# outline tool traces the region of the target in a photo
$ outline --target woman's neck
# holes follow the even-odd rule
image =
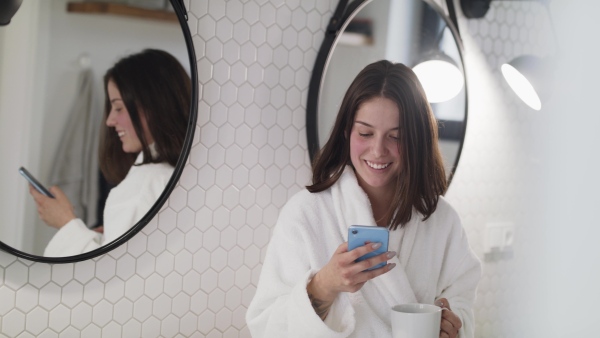
[[[377,188],[371,187],[365,184],[361,184],[361,180],[359,178],[359,184],[368,196],[371,206],[374,218],[378,226],[387,226],[390,220],[389,219],[390,216],[387,213],[389,209],[389,206],[393,198],[393,190],[386,187],[381,187]]]

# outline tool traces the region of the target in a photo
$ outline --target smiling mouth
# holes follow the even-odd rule
[[[392,163],[379,164],[375,163],[365,160],[365,162],[369,167],[377,170],[381,170],[386,168]]]
[[[125,132],[123,131],[119,131],[117,132],[119,137],[123,137],[125,134]]]

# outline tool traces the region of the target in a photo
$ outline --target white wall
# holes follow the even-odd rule
[[[556,55],[557,61],[552,71],[556,80],[546,109],[531,130],[536,139],[532,146],[533,150],[538,156],[538,164],[528,173],[532,188],[530,210],[522,216],[527,225],[523,236],[529,240],[527,253],[517,266],[516,273],[523,277],[516,283],[521,301],[515,322],[523,336],[556,337],[597,337],[597,306],[600,302],[600,271],[597,264],[600,260],[598,208],[598,193],[600,186],[598,179],[600,134],[598,130],[600,119],[596,101],[600,71],[597,60],[600,49],[594,42],[600,26],[596,18],[600,8],[597,2],[576,0],[567,2],[555,1],[551,7],[559,43]]]
[[[38,166],[39,162],[30,156],[37,148],[38,135],[41,129],[41,124],[32,118],[33,112],[40,107],[40,101],[31,100],[29,94],[33,88],[38,88],[37,75],[39,65],[35,56],[46,51],[44,45],[38,45],[37,41],[45,36],[45,24],[39,3],[27,2],[21,6],[20,11],[13,18],[10,25],[0,28],[0,46],[3,54],[0,60],[0,146],[0,153],[3,159],[0,163],[0,175],[3,179],[0,191],[0,224],[0,237],[4,243],[9,243],[19,248],[24,247],[25,237],[32,235],[31,228],[24,228],[26,202],[27,204],[27,186],[24,180],[19,179],[18,169],[21,165],[30,168]]]
[[[97,259],[74,264],[54,265],[33,263],[0,253],[0,332],[7,336],[148,336],[249,337],[243,318],[256,286],[261,261],[280,206],[307,182],[310,174],[305,134],[305,104],[310,74],[327,22],[337,1],[244,1],[190,0],[190,25],[194,38],[202,90],[196,138],[188,164],[177,187],[160,215],[127,244]],[[482,257],[485,224],[499,221],[515,223],[514,259],[485,263],[476,306],[477,337],[544,337],[542,311],[532,324],[518,307],[542,300],[532,309],[553,308],[552,299],[540,298],[551,293],[527,292],[558,272],[550,265],[530,265],[532,260],[550,257],[563,268],[568,268],[569,259],[560,260],[560,251],[546,257],[561,234],[568,234],[570,226],[555,226],[547,242],[541,242],[540,228],[525,222],[523,216],[542,210],[532,208],[535,187],[547,186],[546,194],[551,196],[552,184],[563,177],[558,171],[567,168],[575,176],[580,153],[574,152],[558,163],[534,185],[527,174],[538,170],[542,160],[561,158],[579,144],[597,144],[591,133],[596,123],[589,123],[581,136],[574,124],[567,129],[575,142],[559,143],[552,132],[565,121],[560,113],[553,116],[545,133],[534,133],[545,115],[531,111],[515,98],[502,80],[498,68],[501,62],[525,52],[543,52],[551,49],[541,33],[549,31],[529,22],[545,25],[544,12],[537,4],[497,2],[482,21],[460,19],[460,27],[465,40],[469,89],[469,118],[463,156],[447,197],[461,215],[473,249]],[[598,252],[591,249],[596,236],[574,238],[565,249],[586,254],[590,263]],[[571,285],[566,275],[548,286],[555,295]],[[562,156],[550,157],[553,151],[535,137],[552,137]],[[584,268],[566,270],[579,280],[585,281]],[[583,291],[575,290],[576,299],[586,299],[587,284],[582,281]],[[592,173],[595,163],[591,160],[583,173]],[[558,323],[563,310],[549,317]],[[588,234],[582,222],[576,234]],[[568,207],[576,213],[576,199]],[[576,238],[586,245],[578,250]],[[588,201],[594,201],[591,189]]]

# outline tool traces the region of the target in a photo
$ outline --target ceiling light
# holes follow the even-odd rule
[[[530,107],[535,110],[540,110],[542,107],[542,97],[547,96],[549,77],[552,70],[549,65],[549,61],[532,55],[524,55],[516,58],[509,62],[502,65],[501,70],[504,77],[511,88],[517,95],[522,100]]]
[[[413,67],[413,70],[419,79],[424,89],[430,103],[436,103],[448,101],[458,95],[464,87],[464,78],[462,73],[454,61],[450,57],[442,53],[429,58]]]

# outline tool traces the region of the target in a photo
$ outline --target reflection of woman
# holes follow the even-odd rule
[[[118,238],[145,215],[160,196],[172,174],[182,148],[186,131],[191,97],[191,82],[182,65],[171,55],[163,51],[150,49],[121,59],[105,75],[105,121],[100,150],[100,164],[102,172],[110,182],[118,185],[111,190],[105,205],[103,234],[90,229],[74,215],[70,201],[58,187],[50,188],[56,199],[45,197],[30,187],[30,191],[36,202],[40,218],[49,225],[59,229],[46,248],[44,256],[70,256],[93,250]]]
[[[379,61],[362,70],[348,89],[341,105],[331,136],[316,160],[313,169],[313,184],[291,198],[281,212],[267,252],[255,296],[248,309],[247,322],[253,337],[391,337],[390,311],[393,305],[404,303],[434,303],[444,307],[439,337],[473,337],[472,306],[480,273],[480,263],[470,249],[458,215],[441,195],[445,191],[447,182],[437,142],[437,126],[421,85],[412,70],[401,64]],[[389,227],[390,231],[389,252],[358,263],[354,260],[381,245],[373,242],[348,252],[347,229],[353,224]],[[388,261],[386,266],[370,271],[365,269]]]

